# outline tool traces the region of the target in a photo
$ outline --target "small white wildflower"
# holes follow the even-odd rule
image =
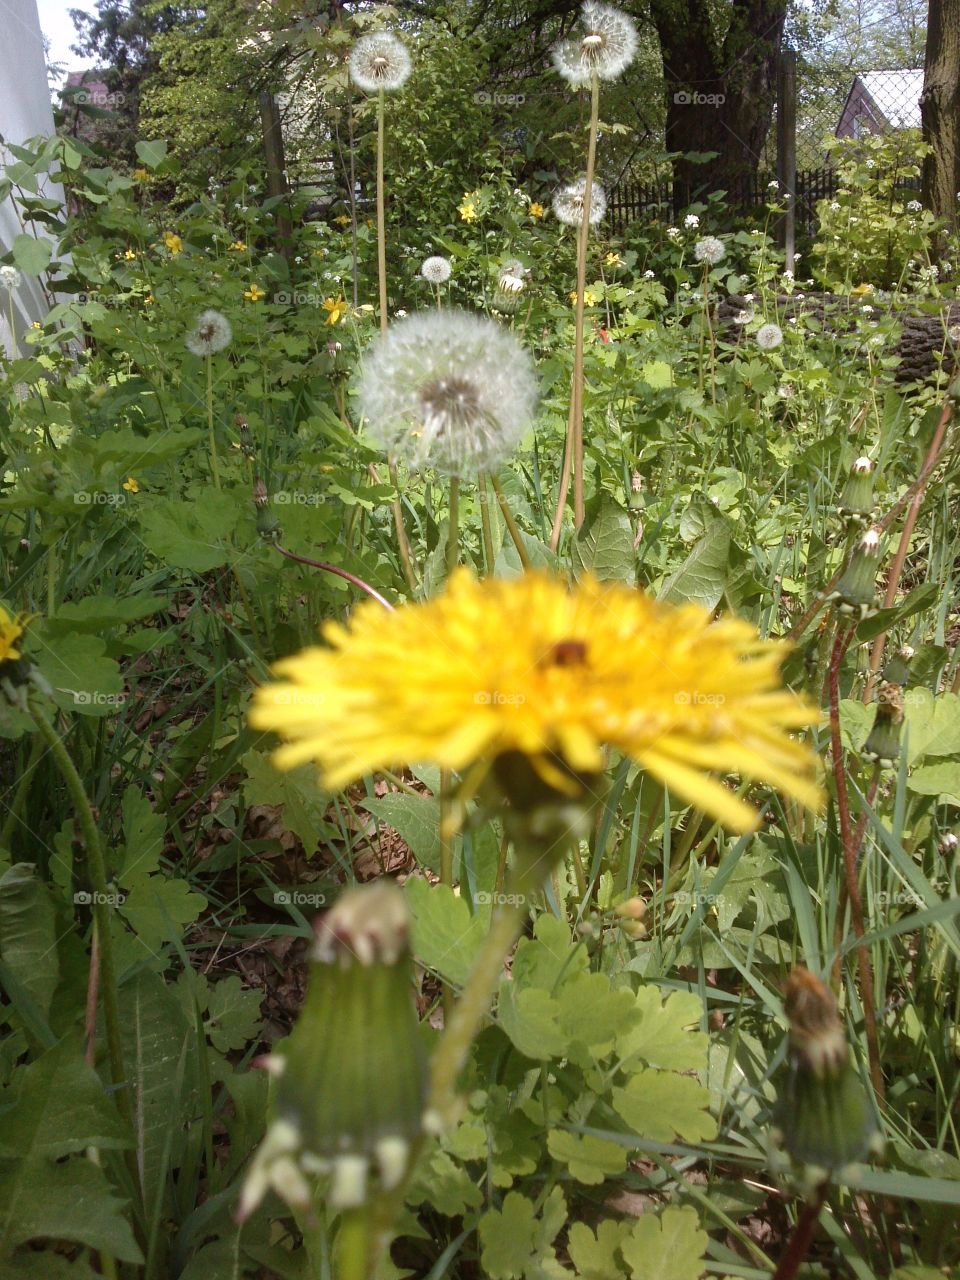
[[[861,312],[865,314],[872,314],[874,310],[873,306],[869,304],[866,304],[861,307]]]
[[[216,310],[207,309],[198,316],[194,327],[188,334],[185,340],[185,344],[191,353],[201,357],[215,354],[225,349],[230,343],[232,336],[232,328],[226,317]]]
[[[835,212],[840,210],[841,206],[839,202],[835,201],[832,201],[829,206],[831,210]]]
[[[935,283],[939,276],[939,269],[934,263],[927,266],[921,267],[918,273],[921,279],[930,283]]]
[[[773,350],[781,345],[783,338],[783,333],[779,326],[773,323],[766,323],[758,330],[756,336],[757,345],[763,350]]]
[[[873,169],[875,166],[875,161],[869,158],[866,162],[866,167],[869,169]]]
[[[392,32],[382,31],[361,37],[354,45],[349,56],[349,69],[352,80],[365,92],[392,91],[399,89],[409,77],[412,65],[410,54],[405,45]]]
[[[450,278],[452,270],[449,260],[442,256],[437,255],[426,258],[420,267],[420,274],[428,282],[435,285],[443,284]]]
[[[594,75],[605,82],[617,79],[634,58],[638,43],[637,29],[632,19],[615,7],[588,0],[581,8],[582,34],[564,40],[552,52],[552,60],[555,68],[564,79],[574,87],[589,85]]]
[[[655,279],[655,272],[649,269],[644,272],[643,278],[649,280]]]
[[[17,268],[11,265],[4,265],[0,267],[0,283],[7,291],[12,291],[20,286],[22,279],[21,274]]]
[[[954,325],[947,329],[947,338],[955,345],[960,345],[960,324]]]
[[[746,302],[751,303],[755,300],[755,295],[752,293],[747,293],[749,294],[743,295]]]
[[[699,227],[700,220],[698,215],[692,214],[687,214],[684,219],[684,228],[693,229]]]
[[[706,236],[695,243],[694,250],[694,255],[697,260],[712,266],[721,262],[725,255],[725,246],[719,238],[712,236]]]
[[[792,283],[794,280],[794,272],[786,268],[782,273],[781,277],[784,281]]]
[[[779,184],[778,180],[774,179],[767,183],[767,188],[770,190],[779,190]]]
[[[679,240],[682,234],[679,228],[675,226],[671,226],[667,228],[666,234],[669,239],[675,241]]]
[[[917,200],[912,200],[908,202],[906,207],[909,212],[916,213],[922,211],[922,203]]]
[[[681,282],[680,286],[681,290],[688,291],[691,289],[691,284],[688,282]]]
[[[402,319],[406,317],[408,313],[406,309],[400,308],[395,311],[394,315],[398,318]]]
[[[580,178],[575,182],[567,185],[556,192],[553,198],[553,209],[558,220],[568,225],[580,227],[583,219],[583,211],[586,182],[585,178]],[[606,211],[607,200],[603,188],[595,182],[592,186],[589,219],[590,225],[595,225],[601,221]]]
[[[533,361],[513,335],[491,320],[462,311],[418,312],[377,339],[366,358],[361,379],[359,399],[361,413],[368,420],[370,435],[389,456],[400,458],[415,468],[430,466],[449,475],[477,474],[499,464],[513,451],[533,417],[538,393]]]

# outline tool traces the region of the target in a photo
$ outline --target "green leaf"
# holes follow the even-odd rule
[[[88,596],[79,601],[61,604],[54,615],[47,618],[47,626],[52,634],[62,630],[76,632],[86,631],[97,632],[110,628],[124,626],[154,614],[167,607],[167,597],[144,594],[133,594],[122,598],[105,595]]]
[[[708,1091],[694,1078],[651,1068],[632,1076],[625,1087],[613,1089],[612,1100],[614,1108],[638,1136],[664,1142],[673,1142],[677,1136],[693,1144],[716,1136],[716,1124],[708,1112],[710,1096]]]
[[[281,772],[274,767],[269,753],[251,748],[240,760],[248,776],[243,785],[244,804],[248,807],[264,805],[279,807],[282,811],[282,825],[300,840],[308,857],[316,851],[322,836],[334,833],[330,823],[324,818],[328,805],[327,796],[320,785],[317,769],[313,764],[306,764],[292,770]]]
[[[50,631],[45,623],[37,626],[37,633],[43,648],[34,661],[54,691],[54,699],[62,709],[88,716],[101,717],[115,713],[124,703],[123,682],[117,662],[106,655],[106,642],[100,636],[76,633],[63,634]]]
[[[537,1222],[533,1203],[518,1192],[512,1191],[505,1198],[501,1210],[492,1209],[481,1217],[478,1230],[481,1246],[481,1259],[485,1274],[492,1280],[520,1280],[533,1251],[537,1235]]]
[[[136,933],[148,951],[158,951],[164,942],[180,935],[184,926],[196,920],[206,905],[206,897],[193,890],[183,879],[169,879],[160,874],[149,875],[138,871],[127,879],[130,891],[119,907],[120,912]]]
[[[599,1185],[607,1178],[621,1174],[626,1170],[627,1152],[623,1146],[588,1135],[577,1135],[564,1130],[554,1129],[548,1133],[547,1148],[554,1158],[568,1167],[571,1175],[578,1181],[587,1185]]]
[[[361,805],[377,818],[396,831],[421,865],[438,873],[440,865],[440,804],[437,798],[396,792],[390,792],[381,797],[366,798]]]
[[[166,824],[162,815],[153,811],[149,801],[137,788],[131,785],[125,790],[122,800],[122,810],[124,845],[117,875],[118,884],[128,889],[138,879],[157,870],[166,837]]]
[[[697,1211],[688,1205],[681,1208],[668,1207],[659,1215],[646,1213],[634,1223],[629,1236],[621,1246],[623,1257],[631,1271],[631,1280],[697,1280],[704,1270],[703,1263],[708,1237],[701,1227]]]
[[[726,520],[717,519],[693,547],[681,566],[665,580],[659,592],[659,599],[676,604],[696,603],[711,611],[718,605],[723,595],[728,571],[731,543],[730,531]]]
[[[642,364],[640,375],[641,379],[649,386],[658,390],[666,389],[673,385],[673,373],[672,366],[664,361],[656,360]]]
[[[498,1024],[520,1052],[535,1061],[564,1056],[570,1037],[561,1024],[561,1003],[546,991],[539,988],[520,989],[513,981],[504,980],[501,984],[497,1012]]]
[[[0,958],[29,998],[44,1016],[49,1014],[52,999],[60,977],[54,904],[49,890],[39,877],[34,864],[18,863],[10,867],[0,878]]]
[[[22,1249],[14,1252],[9,1261],[0,1260],[0,1280],[100,1280],[99,1274],[93,1271],[87,1262],[82,1258],[72,1260],[51,1250],[35,1251],[31,1249]]]
[[[579,973],[572,976],[560,987],[557,996],[560,1006],[560,1021],[570,1045],[579,1044],[591,1049],[595,1057],[601,1057],[612,1048],[618,1033],[638,1022],[633,992],[628,988],[613,988],[607,973]]]
[[[411,1192],[407,1199],[409,1204],[428,1203],[439,1212],[449,1217],[460,1217],[469,1210],[479,1208],[483,1201],[482,1191],[472,1181],[466,1171],[456,1164],[446,1152],[436,1148],[430,1155],[422,1160],[417,1167]]]
[[[225,1054],[234,1050],[241,1050],[249,1043],[257,1040],[260,1022],[260,1008],[263,998],[263,993],[254,989],[245,989],[239,975],[230,975],[211,986],[205,1026],[207,1036],[218,1051]]]
[[[634,584],[636,555],[634,544],[635,531],[632,518],[605,492],[588,509],[585,523],[577,533],[571,548],[571,561],[574,574],[578,579],[591,572],[600,579]]]
[[[640,986],[635,998],[639,1023],[624,1030],[617,1043],[617,1056],[624,1062],[637,1058],[650,1065],[677,1070],[703,1070],[707,1064],[708,1036],[698,1030],[690,1030],[690,1026],[699,1026],[703,1006],[698,996],[691,992],[672,992],[663,1003],[656,986]]]
[[[598,1223],[596,1236],[583,1222],[574,1222],[570,1228],[567,1247],[571,1262],[575,1266],[579,1280],[622,1280],[624,1272],[615,1258],[630,1230],[630,1223],[607,1220]]]
[[[162,163],[166,156],[169,144],[164,140],[138,140],[135,145],[136,154],[142,165],[150,169],[155,169]]]
[[[232,552],[228,540],[240,517],[240,505],[232,494],[210,490],[202,504],[164,497],[143,510],[140,519],[142,537],[149,550],[170,567],[203,573],[226,564]]]
[[[429,885],[417,876],[406,880],[404,888],[413,919],[412,939],[415,955],[426,965],[458,987],[465,982],[489,928],[490,907],[480,907],[472,916],[466,902],[445,885]]]
[[[21,1176],[23,1162],[0,1162],[0,1253],[8,1252],[17,1246],[38,1239],[71,1242],[113,1255],[118,1261],[136,1263],[143,1262],[122,1202],[117,1199],[101,1168],[86,1158],[77,1157],[57,1164],[41,1160],[31,1161],[25,1176]]]
[[[52,256],[52,245],[50,241],[25,234],[18,234],[12,243],[12,255],[17,267],[27,275],[38,276],[48,267]]]
[[[939,764],[923,766],[914,770],[907,778],[907,788],[917,794],[935,796],[956,806],[960,806],[960,762],[951,761]]]
[[[111,463],[120,464],[123,470],[135,473],[147,466],[183,456],[192,447],[205,438],[205,433],[200,428],[169,428],[144,436],[127,427],[119,430],[106,432],[93,442],[93,452],[99,464]],[[207,506],[211,499],[222,506],[237,504],[228,495],[212,491],[204,496],[203,507]],[[194,507],[200,504],[190,503],[185,505]]]

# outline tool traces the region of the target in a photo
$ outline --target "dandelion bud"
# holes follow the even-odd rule
[[[634,471],[631,477],[631,485],[630,492],[628,496],[628,505],[631,510],[635,510],[640,509],[643,505],[643,477],[640,471]]]
[[[587,838],[590,834],[593,810],[603,789],[603,778],[601,774],[575,772],[560,758],[548,762],[542,759],[535,762],[518,750],[501,753],[494,761],[491,774],[492,786],[507,803],[502,815],[505,831],[513,839],[518,858],[531,857],[536,864],[538,884],[547,874],[552,864],[550,859],[559,859],[571,843]]]
[[[841,495],[838,506],[838,515],[852,525],[866,525],[870,523],[874,510],[874,465],[870,457],[862,456],[854,462]]]
[[[235,420],[238,430],[240,450],[244,457],[252,459],[256,456],[256,447],[247,421],[243,415],[237,413]],[[256,501],[256,494],[254,500]]]
[[[427,1075],[417,1016],[411,997],[413,971],[408,939],[409,918],[403,894],[390,882],[348,890],[318,923],[312,952],[306,1000],[293,1033],[274,1057],[283,1065],[276,1078],[268,1134],[253,1158],[241,1195],[238,1219],[246,1219],[270,1188],[295,1208],[308,1208],[321,1178],[329,1204],[340,1210],[364,1204],[372,1192],[397,1186],[406,1172],[412,1142],[422,1129]]]
[[[910,646],[902,646],[886,664],[883,671],[883,678],[886,683],[903,686],[907,684],[909,677],[909,669],[911,661],[915,655],[915,649]]]
[[[492,301],[493,308],[504,314],[513,314],[519,305],[520,297],[526,286],[527,269],[519,261],[509,261],[499,270],[497,288]]]
[[[883,683],[878,691],[875,720],[861,753],[864,759],[873,762],[882,768],[894,768],[899,755],[901,729],[904,716],[902,693],[897,684]]]
[[[861,621],[875,613],[877,608],[876,581],[879,555],[880,535],[878,530],[871,527],[864,534],[858,544],[835,589],[828,598],[841,613],[854,617]]]
[[[788,1076],[777,1103],[777,1123],[784,1148],[797,1160],[832,1171],[864,1158],[869,1151],[876,1126],[862,1083],[850,1059],[849,1049],[833,995],[816,976],[800,966],[792,971],[786,983],[785,1008],[790,1023]]]

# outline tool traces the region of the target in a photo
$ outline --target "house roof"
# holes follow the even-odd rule
[[[924,71],[920,68],[862,72],[855,80],[859,80],[887,124],[895,128],[917,128],[921,126],[920,98],[923,87]]]

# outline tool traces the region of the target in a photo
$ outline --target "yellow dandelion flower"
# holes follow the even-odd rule
[[[458,207],[458,211],[462,220],[468,223],[475,222],[477,215],[476,206],[472,201],[465,199]]]
[[[163,243],[173,257],[182,252],[182,239],[178,234],[171,232],[165,232],[163,235]]]
[[[260,288],[257,283],[252,283],[243,293],[244,298],[252,302],[258,302],[266,296],[265,291]]]
[[[139,167],[134,170],[133,177],[136,182],[146,182],[150,180],[150,176],[149,171],[145,168]]]
[[[17,661],[22,655],[17,643],[25,631],[27,624],[30,620],[30,615],[22,614],[10,615],[4,607],[0,604],[0,665],[8,661]]]
[[[531,217],[538,219],[544,218],[545,208],[540,202],[533,201],[529,206],[528,211]]]
[[[341,297],[336,299],[331,298],[327,298],[322,305],[322,309],[327,312],[327,318],[326,323],[331,326],[337,324],[348,310],[348,306],[345,299]]]
[[[239,239],[230,244],[228,247],[230,251],[238,252],[242,252],[246,251],[247,247],[246,243],[243,240]]]
[[[249,720],[255,728],[275,731],[288,741],[276,752],[277,767],[290,768],[314,759],[332,789],[382,768],[427,761],[474,777],[492,770],[501,781],[511,769],[532,769],[549,787],[569,791],[572,777],[589,778],[605,769],[607,747],[633,760],[685,802],[694,804],[736,831],[755,829],[758,813],[714,776],[734,773],[778,788],[811,807],[820,804],[813,753],[788,733],[820,721],[819,711],[782,688],[778,675],[785,647],[759,637],[752,625],[732,618],[716,622],[700,606],[668,606],[621,585],[585,578],[572,591],[552,575],[531,572],[518,579],[476,581],[467,570],[458,570],[441,596],[389,612],[373,601],[358,605],[348,626],[329,621],[322,630],[327,647],[314,646],[275,665],[278,682],[258,689]]]
[[[124,253],[124,259],[129,261],[137,259],[137,253],[129,248],[127,248]]]
[[[123,490],[136,495],[140,490],[138,481],[132,476],[128,476],[122,486]]]

